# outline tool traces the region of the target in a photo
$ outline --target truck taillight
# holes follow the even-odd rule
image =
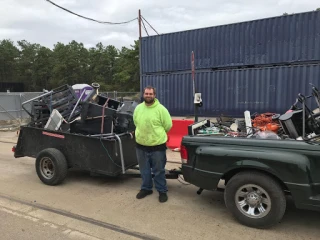
[[[187,148],[185,146],[181,145],[180,150],[181,162],[184,164],[186,164],[188,159],[188,155]]]

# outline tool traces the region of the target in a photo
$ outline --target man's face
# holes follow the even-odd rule
[[[155,95],[153,91],[153,89],[145,89],[144,96],[144,101],[148,104],[154,103],[153,102],[155,98]]]

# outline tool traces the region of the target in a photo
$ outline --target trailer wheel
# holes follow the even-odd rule
[[[49,148],[41,151],[38,155],[36,159],[36,163],[35,165],[37,174],[41,181],[46,184],[52,186],[60,184],[66,177],[68,169],[68,167],[66,159],[64,155],[58,150],[53,148]]]
[[[286,206],[286,199],[283,191],[279,184],[272,178],[265,174],[257,172],[241,172],[232,177],[227,184],[224,195],[225,203],[228,209],[239,222],[247,226],[257,228],[268,228],[280,222],[285,212]]]

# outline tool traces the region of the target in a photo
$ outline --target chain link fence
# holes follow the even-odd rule
[[[100,93],[107,97],[115,99],[115,100],[123,102],[124,101],[133,101],[140,102],[141,98],[141,96],[140,92],[120,92],[114,91],[116,92],[106,92]]]
[[[29,100],[41,95],[44,92],[30,92],[16,93],[18,92],[12,93],[0,92],[0,128],[9,126],[15,128],[13,127],[18,127],[23,123],[30,121],[30,117],[26,111],[21,107],[22,103]],[[112,92],[100,92],[100,94],[118,101],[135,101],[140,102],[141,96],[139,92],[120,92],[114,91]],[[31,112],[31,106],[32,102],[23,105],[29,112]]]
[[[0,93],[0,128],[17,128],[22,124],[27,122],[30,120],[30,116],[27,113],[22,107],[22,103],[26,101],[36,97],[42,94],[41,92],[34,92],[12,93],[2,93],[4,92]],[[26,104],[25,107],[28,111],[31,111],[31,104]]]

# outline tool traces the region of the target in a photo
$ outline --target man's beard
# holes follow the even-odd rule
[[[145,103],[150,104],[154,102],[154,98],[144,98]]]

